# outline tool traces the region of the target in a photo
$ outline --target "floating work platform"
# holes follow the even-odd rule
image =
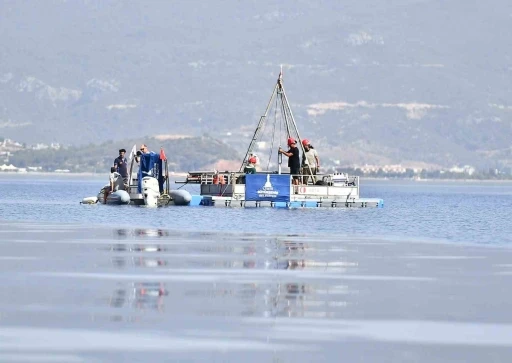
[[[191,172],[185,181],[176,181],[182,183],[200,184],[201,195],[192,195],[189,206],[231,207],[254,208],[266,207],[275,208],[365,208],[369,207],[376,208],[381,208],[385,205],[383,199],[375,198],[359,198],[359,191],[360,184],[359,177],[342,174],[328,174],[316,176],[317,184],[297,185],[292,185],[292,176],[288,174],[280,174],[267,172],[252,174],[229,172],[203,171],[205,172]]]
[[[383,199],[360,198],[360,177],[340,173],[318,174],[320,161],[308,139],[301,139],[284,88],[281,68],[278,79],[264,113],[257,125],[242,163],[238,171],[207,171],[189,172],[186,180],[176,182],[187,184],[200,184],[200,195],[192,196],[189,205],[223,207],[253,207],[294,208],[383,207]],[[271,145],[266,151],[269,156],[265,171],[255,172],[262,167],[254,151],[258,143],[258,152],[265,150],[265,145]],[[270,162],[274,146],[280,145],[283,136],[287,138],[287,144],[290,148],[287,153],[279,146],[276,163],[271,166]],[[293,175],[282,172],[283,154],[291,158],[288,166],[295,165],[289,169],[297,172],[298,164],[303,168]],[[264,129],[270,131],[271,140],[263,142]],[[274,115],[272,127],[265,127],[270,115]],[[277,171],[270,171],[273,166],[277,166]],[[302,163],[299,159],[302,152]]]

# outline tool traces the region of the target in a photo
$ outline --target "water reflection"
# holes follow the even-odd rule
[[[128,229],[118,229],[114,231],[115,236],[120,239],[133,238],[137,239],[144,238],[151,238],[155,237],[159,238],[168,237],[170,232],[160,229],[139,229],[141,228],[132,230]],[[115,243],[117,244],[112,244],[110,250],[117,252],[158,252],[165,251],[165,247],[159,244],[137,243],[132,244],[122,243]]]
[[[278,284],[273,295],[268,296],[266,302],[267,309],[264,311],[264,315],[268,317],[295,317],[299,316],[301,317],[306,316],[306,312],[304,302],[308,300],[307,293],[314,294],[314,288],[304,283],[288,283],[284,284]]]
[[[164,247],[160,245],[134,244],[113,244],[110,249],[113,251],[118,252],[160,252],[165,250],[165,247]]]
[[[124,238],[132,236],[139,237],[165,237],[169,236],[169,231],[163,229],[145,228],[140,228],[136,229],[119,229],[115,230],[116,237]]]
[[[109,305],[114,308],[123,308],[127,307],[134,308],[138,310],[156,310],[160,312],[164,312],[164,298],[168,295],[168,291],[163,283],[155,282],[139,282],[137,283],[133,283],[130,287],[124,288],[117,288],[113,293],[109,301]]]
[[[309,249],[311,249],[308,245],[303,242],[299,242],[286,240],[281,243],[280,244],[284,255],[300,253],[304,253],[305,252]]]
[[[114,252],[140,253],[144,253],[144,255],[118,256],[114,256],[111,258],[112,266],[119,269],[123,269],[133,267],[158,267],[165,266],[169,263],[164,259],[158,256],[149,256],[145,253],[156,253],[165,251],[166,249],[159,245],[148,245],[136,244],[132,245],[124,244],[115,244],[111,246],[110,250]]]
[[[163,281],[157,281],[132,282],[129,286],[123,287],[117,287],[113,292],[109,300],[109,305],[114,308],[130,308],[138,310],[154,310],[160,312],[164,312],[165,302],[165,298],[169,293]],[[110,251],[123,254],[111,257],[112,266],[117,269],[150,268],[157,268],[169,265],[168,261],[157,254],[166,251],[166,247],[160,244],[146,243],[117,243],[111,245]],[[140,229],[119,229],[115,230],[115,236],[121,239],[141,239],[164,238],[169,236],[169,232],[162,229]],[[126,253],[130,255],[123,255]]]
[[[265,312],[265,316],[323,318],[329,318],[342,315],[348,304],[348,300],[352,292],[347,285],[333,285],[322,279],[314,283],[302,281],[299,277],[298,281],[279,283],[275,290],[271,292],[267,298],[267,306],[272,307]],[[314,273],[319,276],[326,274],[346,273],[348,269],[357,267],[358,263],[342,261],[339,253],[332,253],[327,249],[322,249],[315,240],[308,244],[302,241],[284,240],[277,245],[280,252],[276,257],[276,269]]]
[[[135,257],[131,257],[127,258],[127,257],[116,256],[111,258],[112,266],[118,269],[122,269],[133,266],[138,267],[160,267],[165,266],[169,263],[165,259],[159,258],[151,258],[139,256]]]
[[[214,301],[219,300],[218,304],[235,300],[240,304],[238,314],[244,316],[291,317],[327,318],[342,315],[344,310],[349,304],[347,300],[352,293],[346,285],[332,285],[328,288],[330,282],[324,281],[313,283],[307,278],[301,279],[300,275],[292,275],[295,281],[289,281],[286,274],[276,278],[270,275],[267,282],[245,283],[241,285],[233,284],[215,284],[215,288],[194,289],[192,285],[187,292],[187,298],[207,298]],[[339,261],[340,256],[335,254],[321,256],[330,260],[314,260],[315,256],[319,257],[318,249],[303,241],[283,240],[273,241],[274,248],[265,251],[252,245],[243,248],[234,249],[240,253],[231,260],[225,260],[220,263],[213,264],[203,261],[203,266],[218,267],[222,263],[223,267],[235,269],[239,268],[256,270],[254,276],[258,276],[258,270],[281,270],[314,272],[320,274],[345,273],[347,269],[356,267],[358,263]],[[271,282],[274,278],[279,281]]]
[[[357,268],[358,263],[342,261],[343,251],[338,248],[332,253],[327,246],[314,241],[289,238],[264,239],[260,237],[228,238],[222,235],[208,239],[202,236],[200,240],[192,240],[161,230],[117,230],[120,238],[133,239],[135,243],[115,243],[109,250],[117,255],[111,257],[112,267],[128,272],[142,268],[145,282],[135,280],[125,287],[117,286],[110,299],[110,307],[164,312],[168,291],[173,290],[172,308],[165,313],[176,314],[186,313],[200,315],[329,318],[344,315],[353,293],[348,285],[332,284],[333,275],[346,273],[350,269]],[[155,238],[162,239],[161,243],[153,243]],[[267,273],[275,269],[276,275]],[[326,279],[325,274],[331,276]]]

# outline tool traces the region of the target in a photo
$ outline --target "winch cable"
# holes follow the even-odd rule
[[[272,130],[272,135],[270,148],[269,157],[267,163],[266,170],[268,171],[270,167],[270,164],[272,157],[274,146],[275,137],[277,118],[277,96],[276,98],[276,105],[274,109],[274,120]]]
[[[283,121],[279,122],[279,147],[281,150],[281,144],[283,133],[283,126],[282,122]],[[278,156],[278,170],[279,174],[281,173],[282,157],[282,153],[279,153]],[[277,109],[277,106],[276,107]]]
[[[286,99],[286,95],[283,94],[283,102],[285,109],[287,126],[290,133],[291,137],[295,139],[298,144],[300,141],[298,135],[298,133],[294,125],[293,118],[292,114]]]
[[[185,183],[176,189],[178,190],[182,188],[183,187],[188,184],[188,181],[185,181]]]
[[[267,122],[263,122],[261,129],[261,134],[260,132],[259,139],[255,142],[262,141],[264,138],[265,130]],[[251,152],[254,154],[254,151]],[[250,155],[249,156],[250,158]]]
[[[285,103],[283,99],[283,94],[281,91],[278,95],[280,103],[280,115],[281,113],[280,126],[280,140],[282,140],[283,134],[283,125],[286,130],[285,131],[286,133],[285,138],[290,138],[291,136],[289,126],[287,120],[286,114]],[[281,170],[282,161],[283,157],[281,153],[278,156],[278,171],[280,174]],[[287,143],[288,147],[290,146]]]
[[[283,98],[283,96],[281,92],[279,95],[281,103],[281,115],[286,128],[287,138],[288,138],[292,137],[289,127],[287,117],[287,115],[284,102],[282,98]]]

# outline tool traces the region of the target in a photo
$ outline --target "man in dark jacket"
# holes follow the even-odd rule
[[[114,161],[114,167],[116,168],[116,172],[120,174],[123,179],[124,183],[127,184],[128,182],[128,164],[127,160],[125,156],[126,150],[124,149],[120,149],[119,151],[119,155]]]
[[[290,173],[292,176],[292,183],[295,185],[299,185],[300,171],[300,154],[296,144],[296,140],[290,137],[288,140],[289,151],[285,151],[281,148],[279,148],[279,152],[289,157],[288,164],[290,169]]]

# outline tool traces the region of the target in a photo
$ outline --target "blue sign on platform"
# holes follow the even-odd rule
[[[290,175],[270,174],[246,174],[245,197],[245,201],[262,201],[285,202],[290,202],[290,196],[291,182]]]

